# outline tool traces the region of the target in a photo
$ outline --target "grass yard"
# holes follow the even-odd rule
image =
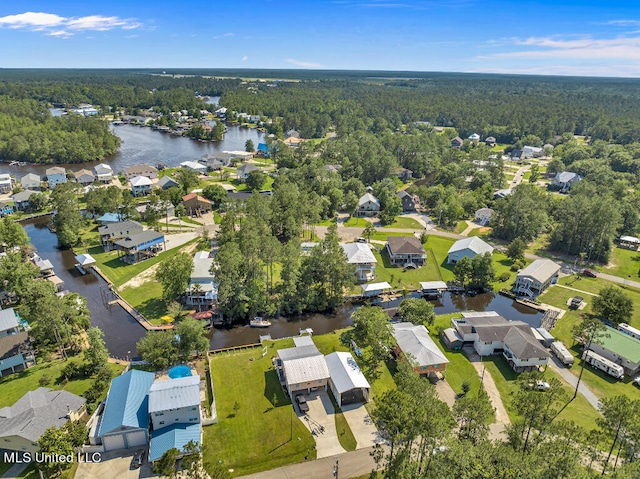
[[[384,226],[383,228],[403,228],[417,230],[423,230],[424,228],[418,221],[412,218],[406,217],[397,217],[392,224]]]
[[[429,235],[425,245],[424,243],[425,250],[431,250],[442,275],[442,280],[446,282],[448,281],[452,281],[456,278],[453,273],[453,266],[446,263],[448,251],[455,241],[454,239],[432,235]]]
[[[166,306],[164,302],[161,298],[162,294],[162,288],[161,284],[154,280],[145,282],[141,285],[134,288],[126,288],[120,292],[122,297],[154,325],[161,325],[165,323],[160,318],[166,314]]]
[[[404,269],[390,263],[386,253],[380,253],[377,249],[372,252],[378,262],[376,266],[376,282],[389,282],[394,289],[418,289],[420,281],[433,281],[441,279],[439,272],[438,266],[432,259],[434,255],[428,255],[428,260],[426,264],[419,268],[415,269]]]
[[[461,234],[468,226],[467,222],[463,220],[459,220],[461,221],[458,221],[455,228],[454,227],[454,232],[458,234]]]
[[[57,382],[62,370],[68,363],[68,361],[60,360],[53,360],[55,361],[39,362],[37,365],[19,373],[13,374],[0,379],[0,388],[3,392],[0,396],[0,408],[12,405],[26,393],[36,389],[41,386],[40,381],[44,376],[49,375],[50,381],[44,386],[54,389],[63,389],[74,394],[80,395],[87,391],[92,384],[93,379],[89,378],[74,379],[63,385]],[[114,376],[118,374],[124,369],[124,365],[112,364],[107,364]],[[80,362],[81,357],[77,356],[69,361]]]
[[[631,279],[637,281],[640,276],[640,252],[622,248],[614,247],[611,253],[611,257],[608,265],[603,267],[596,267],[597,270],[608,274]]]
[[[387,241],[388,237],[395,236],[414,236],[410,233],[408,231],[407,233],[395,232],[387,232],[383,231],[378,231],[371,236],[371,240],[382,241]],[[339,229],[338,232],[339,234]]]
[[[278,348],[293,347],[292,339],[271,343],[266,356],[261,358],[261,350],[256,348],[229,354],[211,355],[210,364],[219,423],[204,427],[204,467],[209,471],[221,462],[225,468],[234,469],[233,477],[275,468],[284,465],[314,459],[316,455],[314,439],[296,415],[290,400],[284,394],[271,360]]]
[[[345,227],[362,227],[362,228],[366,227],[366,225],[371,223],[371,222],[364,218],[351,216],[344,224]]]

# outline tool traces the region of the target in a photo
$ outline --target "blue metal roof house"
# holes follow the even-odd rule
[[[154,373],[136,370],[131,370],[112,380],[101,421],[98,429],[98,433],[105,451],[136,447],[146,445],[149,439],[149,428],[148,395],[155,378]]]
[[[122,219],[119,214],[115,213],[105,213],[100,217],[95,220],[101,225],[99,226],[105,226],[105,225],[117,223],[122,221]]]
[[[149,453],[149,460],[153,462],[161,458],[164,453],[171,448],[175,448],[182,452],[185,445],[191,441],[201,444],[201,423],[189,424],[179,423],[154,431],[153,437],[151,443]]]
[[[259,143],[257,147],[257,152],[261,154],[265,157],[269,157],[270,154],[269,149],[266,143]]]

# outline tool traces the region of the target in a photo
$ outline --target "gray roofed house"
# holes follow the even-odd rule
[[[211,271],[213,263],[213,259],[206,250],[195,253],[193,261],[193,269],[185,295],[185,301],[188,306],[195,307],[200,310],[213,308],[217,300],[218,286],[215,282],[215,276]]]
[[[404,212],[416,212],[416,203],[414,197],[405,190],[400,191],[396,194],[401,200],[402,204],[402,208]]]
[[[572,172],[565,171],[563,172],[558,172],[553,179],[552,184],[560,188],[561,191],[566,191],[570,190],[571,186],[576,183],[582,180],[581,176],[577,174]]]
[[[19,372],[35,364],[35,359],[34,350],[27,331],[23,331],[15,334],[7,335],[0,337],[0,377]]]
[[[528,296],[534,298],[536,297],[552,284],[555,284],[558,280],[561,267],[556,263],[547,259],[538,259],[517,273],[516,279],[513,290],[518,294]]]
[[[124,253],[119,259],[124,262],[131,264],[135,264],[144,260],[155,256],[165,248],[163,247],[165,240],[164,234],[151,230],[141,231],[118,239],[113,242],[114,248]]]
[[[11,196],[14,202],[16,210],[23,211],[28,210],[32,207],[29,201],[31,196],[32,195],[39,192],[32,190],[28,189],[15,194]]]
[[[132,193],[134,197],[146,196],[152,192],[152,183],[151,179],[145,176],[136,176],[132,178],[131,177],[130,181]]]
[[[100,234],[103,247],[107,252],[113,249],[113,244],[115,240],[137,233],[142,232],[144,229],[143,225],[133,220],[127,220],[100,226],[98,230]]]
[[[345,253],[348,263],[356,265],[356,274],[358,281],[371,281],[375,279],[376,275],[376,265],[377,261],[368,244],[360,243],[348,243],[346,244],[342,244],[341,246]]]
[[[56,185],[66,183],[67,181],[66,172],[65,168],[59,167],[46,168],[45,173],[47,178],[47,182],[50,189],[53,189]]]
[[[139,176],[146,177],[150,179],[154,179],[158,177],[158,171],[156,167],[146,164],[139,164],[130,166],[124,169],[125,176],[128,181],[134,178]]]
[[[379,200],[374,196],[370,193],[365,193],[358,201],[358,205],[356,211],[356,216],[375,216],[380,211],[381,207]]]
[[[399,236],[395,237],[389,236],[385,248],[391,263],[405,268],[410,267],[418,267],[423,265],[426,261],[426,253],[419,239],[413,236]]]
[[[412,364],[415,371],[419,374],[429,376],[434,376],[445,371],[448,360],[429,335],[427,328],[422,325],[417,325],[407,322],[393,323],[393,336],[397,343],[396,354],[402,353]]]
[[[311,357],[318,356],[322,356],[322,354],[314,344],[306,344],[308,345],[296,346],[296,347],[279,350],[277,352],[279,358],[283,361],[306,358]]]
[[[481,226],[485,226],[489,224],[491,220],[493,214],[493,210],[489,208],[481,208],[475,211],[475,215],[474,221]]]
[[[179,186],[178,182],[173,179],[169,176],[164,176],[158,181],[158,185],[164,190],[166,190],[172,187],[177,187]]]
[[[326,362],[324,357],[314,344],[279,350],[277,351],[278,355],[278,371],[281,383],[286,387],[292,399],[296,393],[308,393],[314,390],[322,388],[326,390],[329,374]]]
[[[20,181],[22,188],[33,190],[40,190],[41,186],[41,177],[38,175],[33,173],[29,173],[22,177]]]
[[[458,135],[451,140],[451,146],[455,148],[461,148],[463,145],[463,141]]]
[[[76,182],[80,183],[84,186],[87,186],[93,183],[96,179],[95,175],[91,171],[87,169],[81,169],[73,174]]]
[[[245,163],[239,167],[236,171],[238,179],[241,179],[246,180],[251,172],[254,171],[258,171],[259,169],[256,165],[249,163]]]
[[[486,145],[490,147],[494,147],[496,145],[496,141],[495,137],[489,136],[484,140]]]
[[[451,247],[448,252],[447,263],[451,264],[455,264],[464,257],[468,257],[469,259],[473,259],[477,255],[488,253],[492,253],[494,248],[475,235],[474,237],[467,238],[456,241]]]
[[[0,409],[0,438],[2,438],[2,447],[9,450],[26,451],[34,453],[40,450],[37,442],[45,431],[51,427],[59,428],[70,420],[78,420],[85,412],[84,406],[86,399],[64,390],[54,390],[41,387],[33,391],[28,392],[17,401],[14,405]]]

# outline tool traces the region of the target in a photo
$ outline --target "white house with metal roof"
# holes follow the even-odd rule
[[[150,178],[143,176],[138,176],[131,178],[130,183],[133,196],[136,197],[149,195],[152,191],[153,184]]]
[[[394,349],[396,354],[402,354],[413,366],[415,371],[419,374],[433,377],[439,373],[442,374],[446,371],[446,365],[449,361],[444,354],[430,337],[429,332],[425,326],[421,325],[415,325],[409,322],[393,323],[393,336],[398,346]]]
[[[277,351],[278,357],[278,367],[280,380],[286,388],[291,398],[297,393],[302,394],[321,389],[326,390],[329,377],[329,373],[326,362],[324,357],[314,344],[298,346]]]
[[[154,431],[177,423],[188,424],[195,424],[201,422],[200,407],[200,376],[194,375],[185,377],[154,382],[149,391],[149,412]]]
[[[563,191],[568,191],[572,185],[582,180],[582,177],[576,173],[572,172],[565,171],[563,172],[558,172],[554,178],[552,184],[558,187]]]
[[[211,271],[213,260],[208,251],[195,252],[193,263],[193,269],[185,295],[185,301],[188,306],[207,309],[211,309],[217,300],[218,290],[218,286],[215,280],[215,276]]]
[[[111,184],[113,177],[113,172],[112,168],[108,165],[104,164],[100,164],[96,166],[95,165],[94,170],[96,175],[96,179],[100,182],[104,184]]]
[[[350,352],[334,352],[324,357],[330,374],[329,385],[337,402],[340,407],[350,404],[368,402],[370,394],[370,385]]]
[[[513,290],[517,294],[535,298],[551,285],[557,283],[561,267],[556,263],[548,259],[538,259],[517,273],[516,279]]]
[[[467,257],[472,260],[475,256],[487,253],[493,254],[494,248],[478,237],[474,236],[456,241],[451,247],[448,252],[447,261],[448,264],[455,264],[464,257]]]
[[[0,337],[16,334],[20,332],[20,318],[13,308],[8,308],[6,309],[0,310]]]
[[[365,282],[374,280],[376,276],[376,267],[377,261],[371,250],[370,245],[363,243],[348,243],[344,244],[340,244],[345,253],[348,263],[356,265],[356,272],[357,280],[361,282]]]

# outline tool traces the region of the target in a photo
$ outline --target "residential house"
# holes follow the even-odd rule
[[[640,340],[630,335],[616,329],[610,327],[606,327],[606,335],[602,335],[598,340],[591,343],[589,349],[623,367],[625,374],[633,377],[640,373]]]
[[[11,193],[14,186],[14,181],[10,175],[11,174],[0,174],[0,194],[2,194]]]
[[[106,400],[103,412],[96,429],[97,442],[102,444],[105,451],[145,446],[149,439],[149,428],[148,395],[155,378],[155,373],[138,370],[130,370],[112,380]]]
[[[562,191],[568,191],[571,189],[572,185],[582,180],[581,176],[577,174],[572,172],[565,171],[563,172],[558,172],[553,179],[552,184],[557,187]]]
[[[105,214],[95,219],[96,222],[101,226],[106,226],[106,225],[118,223],[122,221],[122,216],[116,213],[105,213]]]
[[[152,209],[157,212],[161,217],[167,219],[167,218],[175,216],[175,207],[171,203],[167,203],[166,210],[162,203],[161,204]],[[153,208],[147,203],[143,203],[136,207],[136,210],[140,216],[141,221],[145,221],[147,217],[147,212]]]
[[[413,177],[413,171],[409,169],[405,168],[401,168],[397,173],[397,177],[402,181],[406,183],[407,182]]]
[[[393,330],[392,334],[397,344],[394,350],[395,356],[401,356],[409,362],[417,373],[429,377],[438,377],[438,375],[444,375],[446,369],[446,365],[449,361],[430,337],[427,328],[423,325],[415,325],[409,322],[392,323]]]
[[[185,301],[187,306],[198,309],[199,311],[212,309],[217,302],[218,286],[215,282],[215,276],[211,271],[213,263],[213,259],[207,251],[201,251],[194,254],[193,269],[185,295]]]
[[[22,188],[25,189],[40,191],[41,187],[41,177],[33,173],[29,173],[24,176],[20,180]]]
[[[538,147],[528,146],[525,145],[522,149],[523,153],[526,158],[537,158],[543,156],[544,152],[543,148],[542,147]]]
[[[85,413],[85,407],[86,399],[64,390],[53,390],[49,388],[41,387],[26,393],[11,406],[0,409],[0,443],[3,449],[12,451],[27,452],[34,454],[40,450],[38,443],[40,438],[46,430],[52,427],[59,428],[65,425],[69,421],[78,421]]]
[[[22,331],[14,334],[4,335],[0,337],[0,378],[17,372],[22,371],[27,368],[36,364],[34,348],[32,344],[27,331]]]
[[[479,238],[474,236],[474,237],[467,238],[456,241],[451,247],[448,252],[447,261],[448,264],[455,264],[464,257],[468,257],[471,261],[475,256],[487,253],[492,254],[494,248]]]
[[[416,202],[413,196],[406,191],[407,190],[403,190],[399,192],[398,191],[397,196],[401,199],[403,212],[416,212]]]
[[[535,298],[551,285],[557,283],[561,267],[556,263],[547,259],[538,259],[517,273],[516,279],[513,290],[517,294]]]
[[[510,157],[512,161],[521,162],[525,160],[527,158],[523,150],[519,149],[515,149],[511,151],[510,156]]]
[[[122,253],[119,259],[124,262],[130,264],[135,264],[155,256],[166,248],[164,234],[151,230],[147,230],[137,233],[131,234],[116,240],[113,243],[114,248]]]
[[[216,117],[220,118],[224,118],[226,117],[227,109],[228,108],[222,107],[218,109],[215,112]]]
[[[451,327],[443,332],[443,340],[448,347],[455,348],[455,342],[466,344],[472,344],[477,354],[483,356],[502,353],[509,364],[515,372],[534,371],[547,364],[550,357],[549,353],[540,343],[533,334],[531,326],[521,321],[510,321],[494,312],[474,312],[462,313],[463,319],[451,319]]]
[[[1,218],[8,215],[13,213],[14,211],[14,206],[8,203],[2,202],[0,202],[0,218]]]
[[[456,148],[460,148],[462,147],[464,142],[463,141],[458,135],[451,140],[451,147]]]
[[[96,180],[96,176],[88,169],[82,169],[74,173],[74,177],[76,182],[84,186],[88,186],[92,184]]]
[[[283,141],[284,144],[290,147],[296,148],[300,146],[304,141],[303,139],[293,137],[289,137],[284,140]]]
[[[366,282],[374,280],[376,276],[376,267],[377,261],[371,250],[370,245],[363,243],[349,243],[341,245],[347,258],[347,262],[356,266],[356,277],[359,282]]]
[[[370,193],[366,193],[359,199],[357,208],[354,216],[364,217],[365,216],[375,216],[381,211],[381,206],[379,200],[374,196]]]
[[[379,296],[385,293],[390,291],[392,289],[391,285],[387,282],[379,282],[377,283],[372,283],[362,284],[361,287],[363,291],[363,297],[374,297]]]
[[[324,357],[329,374],[329,386],[337,403],[341,407],[351,404],[360,403],[365,403],[369,401],[371,387],[351,353],[347,352],[334,352]]]
[[[493,210],[489,208],[481,208],[477,210],[476,209],[474,221],[481,226],[486,226],[490,223],[493,212]]]
[[[104,164],[100,164],[94,167],[95,174],[97,181],[103,184],[111,184],[113,177],[113,172],[112,168],[108,165]]]
[[[265,143],[259,143],[257,146],[257,154],[260,156],[268,158],[270,155],[269,149],[267,144]]]
[[[10,336],[16,334],[20,332],[22,328],[22,321],[20,317],[16,311],[12,308],[8,308],[6,309],[0,310],[0,337]]]
[[[158,181],[158,185],[162,190],[166,190],[173,187],[179,187],[179,186],[178,182],[173,179],[169,176],[164,176]]]
[[[242,180],[246,180],[251,172],[254,171],[258,171],[259,169],[256,165],[248,163],[246,163],[237,168],[236,173],[238,179]]]
[[[54,274],[54,269],[51,261],[47,259],[43,259],[38,256],[34,256],[33,261],[34,265],[38,268],[42,277],[48,277]]]
[[[471,142],[478,142],[480,139],[480,135],[476,133],[472,133],[468,138]]]
[[[324,356],[320,352],[314,344],[310,337],[306,336],[301,338],[294,338],[294,341],[298,340],[295,347],[277,351],[277,369],[280,381],[287,390],[289,397],[293,398],[298,394],[310,393],[319,389],[326,390],[328,382],[330,376]]]
[[[136,177],[140,176],[145,177],[151,179],[156,179],[158,176],[158,170],[153,166],[146,164],[140,164],[131,166],[124,169],[125,176],[127,180],[131,180]]]
[[[489,147],[495,147],[497,142],[496,141],[495,137],[490,136],[485,139],[485,144]]]
[[[32,195],[38,192],[28,189],[15,194],[12,197],[14,204],[15,210],[20,211],[30,211],[32,208],[31,204],[29,200]]]
[[[190,193],[190,194],[183,196],[182,201],[186,211],[188,215],[193,216],[198,216],[204,213],[210,212],[212,209],[212,203],[207,199],[194,193]]]
[[[67,181],[66,171],[65,168],[59,167],[52,167],[45,170],[48,185],[49,189],[54,189],[55,185],[66,183]]]
[[[427,258],[426,253],[419,239],[413,236],[401,236],[393,237],[389,236],[385,246],[389,259],[391,263],[406,268],[414,268],[422,266],[426,261]]]
[[[116,240],[135,234],[142,232],[144,229],[140,223],[130,220],[120,221],[116,223],[104,225],[98,228],[100,235],[102,244],[105,251],[109,251],[113,249],[113,245]]]
[[[285,134],[285,138],[294,138],[299,139],[300,137],[300,136],[299,132],[294,129],[289,129]]]
[[[180,164],[181,167],[193,170],[200,174],[204,173],[207,171],[207,167],[204,165],[200,163],[192,161],[186,161],[181,163]]]
[[[131,178],[130,182],[132,193],[134,197],[147,196],[152,192],[152,180],[145,176],[138,176]]]

